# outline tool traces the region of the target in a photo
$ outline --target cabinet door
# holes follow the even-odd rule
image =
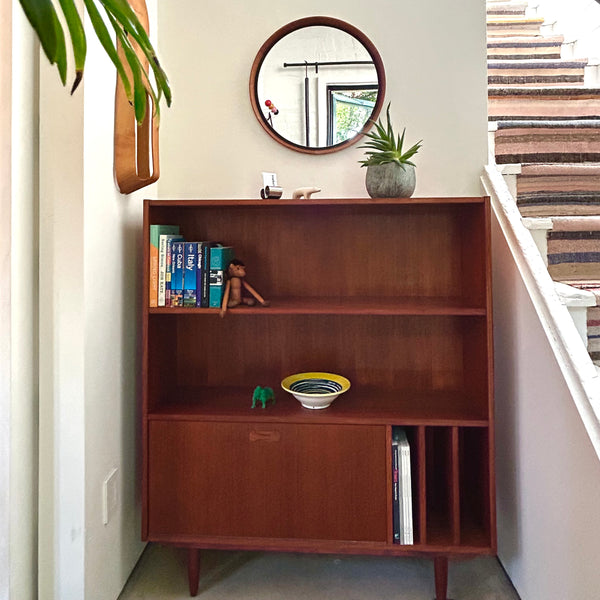
[[[385,426],[319,425],[154,421],[149,424],[148,519],[150,540],[155,536],[218,536],[386,541],[386,461]]]

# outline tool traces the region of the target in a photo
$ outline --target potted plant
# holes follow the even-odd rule
[[[401,136],[395,134],[390,118],[390,102],[386,109],[386,127],[380,120],[376,122],[371,120],[375,129],[364,135],[369,139],[361,148],[367,148],[366,159],[360,162],[362,167],[367,167],[366,182],[367,191],[372,198],[387,197],[409,197],[413,194],[416,182],[414,163],[410,160],[421,148],[422,140],[413,145],[409,150],[403,151],[405,132],[404,128]]]

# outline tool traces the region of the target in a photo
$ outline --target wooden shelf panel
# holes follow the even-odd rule
[[[286,298],[269,298],[270,306],[266,307],[258,306],[249,307],[243,306],[228,310],[228,316],[239,316],[259,314],[265,315],[284,314],[308,314],[385,315],[445,315],[468,316],[486,316],[486,307],[466,305],[463,299],[457,298],[407,297],[385,298],[355,298],[315,297],[304,298],[294,297]],[[215,315],[219,313],[219,308],[161,308],[149,308],[149,314],[184,314]]]
[[[352,388],[333,402],[327,409],[313,410],[303,408],[297,400],[280,388],[274,388],[277,403],[264,409],[260,408],[251,409],[252,388],[226,387],[207,387],[203,388],[183,388],[175,391],[167,398],[162,398],[159,407],[149,412],[148,419],[197,420],[206,420],[232,422],[258,421],[263,422],[314,423],[376,424],[385,425],[411,425],[487,427],[489,423],[485,412],[475,409],[482,403],[475,403],[466,395],[455,392],[426,394],[422,392],[398,391],[394,393],[371,389],[361,390]]]
[[[151,210],[163,208],[170,209],[178,208],[198,209],[214,207],[255,207],[265,209],[272,207],[303,207],[307,208],[322,206],[408,206],[431,205],[482,204],[486,202],[486,197],[437,197],[385,198],[329,198],[316,197],[309,199],[217,199],[175,200],[145,200]]]
[[[485,543],[482,536],[477,532],[473,532],[471,539],[473,543],[454,545],[450,541],[440,538],[440,544],[421,544],[405,545],[375,542],[288,539],[229,537],[153,534],[147,536],[146,541],[173,544],[181,546],[201,547],[207,549],[244,550],[290,552],[325,554],[361,554],[387,556],[413,556],[437,554],[442,553],[451,556],[462,556],[488,554],[495,554],[495,549]]]

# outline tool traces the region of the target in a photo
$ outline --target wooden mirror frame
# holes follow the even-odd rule
[[[377,120],[383,106],[386,88],[385,72],[383,62],[379,53],[374,45],[367,36],[355,27],[341,20],[324,16],[314,16],[300,19],[289,23],[278,30],[266,40],[259,50],[251,68],[249,87],[250,98],[252,109],[262,127],[271,137],[284,146],[293,150],[309,154],[326,154],[336,152],[357,143],[372,126],[369,120]],[[355,136],[343,142],[329,146],[313,148],[294,143],[280,135],[270,126],[265,118],[258,99],[257,85],[259,71],[268,53],[274,45],[287,35],[297,30],[313,26],[323,26],[335,28],[345,32],[352,36],[360,42],[372,57],[378,79],[378,97],[370,118]]]

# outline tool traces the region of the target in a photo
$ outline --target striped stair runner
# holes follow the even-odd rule
[[[501,164],[520,164],[520,173],[516,178],[517,205],[547,260],[548,270],[553,279],[595,294],[597,306],[587,307],[587,332],[588,350],[593,361],[600,367],[600,89],[585,87],[586,59],[560,59],[564,37],[558,34],[542,35],[543,18],[527,18],[527,4],[521,1],[487,0],[488,60],[488,118],[493,124],[496,163]]]
[[[529,87],[491,86],[488,90],[488,119],[493,120],[533,120],[598,119],[600,115],[600,89],[574,86],[557,86],[551,87],[533,86]]]
[[[600,162],[600,118],[595,119],[555,120],[498,120],[495,136],[495,152],[497,164],[532,163],[579,163]]]
[[[528,18],[523,16],[511,16],[503,17],[489,16],[487,19],[487,33],[488,37],[503,36],[507,35],[516,36],[535,36],[540,34],[541,27],[544,23],[544,19],[536,17],[532,18]]]
[[[505,60],[517,60],[560,59],[561,55],[561,48],[565,38],[561,35],[549,37],[496,37],[488,38],[487,45],[487,53],[488,59]]]
[[[527,8],[527,3],[515,3],[503,1],[504,2],[488,2],[487,7],[487,16],[524,16]]]
[[[589,164],[584,163],[574,164],[566,163],[562,164],[522,164],[521,172],[517,179],[517,203],[521,214],[525,217],[574,216],[595,215],[600,214],[600,164]]]
[[[585,68],[588,63],[587,59],[574,59],[570,60],[552,59],[541,59],[499,60],[493,59],[488,61],[488,86],[554,86],[558,85],[583,86]]]
[[[573,280],[577,281],[588,280],[600,281],[600,216],[587,216],[583,217],[557,217],[552,219],[552,230],[548,231],[547,238],[548,270],[553,279],[559,281]]]

